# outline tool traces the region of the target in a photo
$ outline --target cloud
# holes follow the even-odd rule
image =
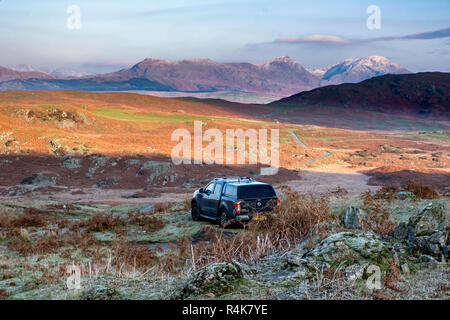
[[[434,31],[401,36],[378,37],[363,39],[346,39],[341,37],[329,35],[324,35],[316,34],[302,37],[294,38],[280,38],[273,41],[273,43],[278,43],[299,44],[308,43],[331,44],[348,44],[376,42],[388,41],[401,40],[421,40],[438,39],[450,37],[450,28],[447,28],[439,30]]]
[[[280,38],[275,40],[274,42],[277,43],[347,43],[350,41],[349,40],[339,37],[335,36],[327,35],[314,34],[309,36],[294,38]]]
[[[434,31],[415,34],[402,36],[379,37],[377,38],[371,38],[361,41],[368,42],[382,41],[401,40],[422,40],[437,39],[450,37],[450,28],[445,28],[447,29],[443,29]]]

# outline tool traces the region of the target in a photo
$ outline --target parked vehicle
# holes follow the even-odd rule
[[[208,183],[205,187],[195,191],[191,203],[191,214],[194,221],[204,218],[215,220],[219,220],[222,227],[225,227],[229,221],[234,219],[245,222],[254,219],[264,220],[267,217],[263,214],[276,210],[279,205],[279,200],[274,189],[270,184],[258,182],[248,177],[228,177],[226,178],[217,178]]]

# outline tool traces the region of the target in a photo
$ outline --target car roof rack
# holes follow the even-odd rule
[[[221,177],[213,179],[215,180],[237,180],[239,182],[242,180],[256,181],[254,179],[249,177],[243,176],[238,176],[236,177]]]

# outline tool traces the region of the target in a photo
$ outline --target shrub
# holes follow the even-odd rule
[[[405,190],[414,193],[416,197],[426,199],[434,199],[438,197],[438,193],[430,186],[417,183],[412,180],[408,180],[408,181],[405,186]]]

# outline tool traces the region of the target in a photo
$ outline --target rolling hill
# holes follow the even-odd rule
[[[354,84],[349,83],[337,85],[332,85],[297,94],[272,103],[271,105],[308,106],[326,106],[391,113],[438,117],[448,119],[450,118],[450,73],[429,72],[425,73],[394,75],[387,75],[376,77]]]

